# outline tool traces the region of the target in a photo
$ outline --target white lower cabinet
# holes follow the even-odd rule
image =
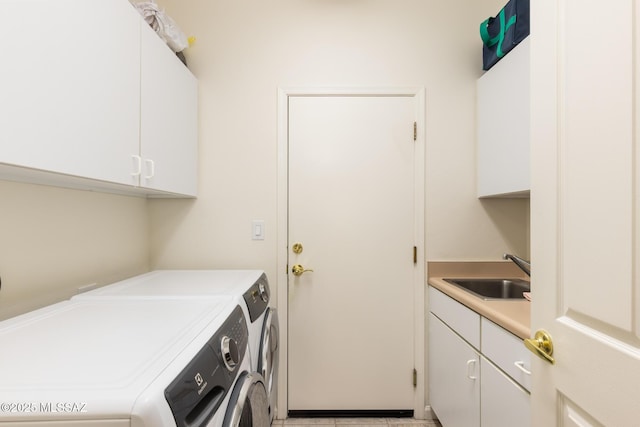
[[[434,314],[430,312],[429,321],[429,394],[431,405],[440,421],[444,427],[480,427],[480,357],[477,351],[455,333]]]
[[[481,397],[480,416],[480,425],[494,427],[527,427],[531,425],[530,416],[530,394],[484,357],[481,357],[480,367],[481,377],[480,393]]]
[[[428,380],[430,405],[444,427],[530,427],[530,359],[521,339],[434,288],[429,287],[430,306],[428,348]],[[462,333],[456,327],[464,324]]]

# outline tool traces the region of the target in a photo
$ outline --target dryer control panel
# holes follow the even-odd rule
[[[253,322],[264,313],[270,300],[270,291],[266,275],[263,273],[260,277],[243,295],[243,297],[247,305],[249,313],[250,321]]]
[[[239,373],[237,367],[245,356],[248,345],[248,331],[246,319],[241,308],[237,306],[229,317],[208,342],[170,385],[165,390],[165,397],[170,407],[178,427],[184,427],[196,425],[203,425],[213,416],[224,400],[226,395],[231,389]]]

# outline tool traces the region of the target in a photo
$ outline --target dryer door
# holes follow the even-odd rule
[[[268,308],[265,316],[260,345],[258,364],[257,371],[264,377],[269,403],[269,407],[270,419],[273,420],[276,410],[277,383],[278,375],[279,345],[279,327],[277,310],[273,308]]]
[[[237,382],[230,399],[224,423],[224,427],[269,427],[271,423],[268,406],[269,405],[266,388],[263,379],[261,375],[257,373],[248,373],[244,372]]]

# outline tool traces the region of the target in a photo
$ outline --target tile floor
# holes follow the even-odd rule
[[[280,426],[285,427],[302,427],[319,426],[350,427],[442,427],[438,421],[432,420],[417,420],[409,418],[289,418],[285,420],[274,420],[272,425],[276,427]]]

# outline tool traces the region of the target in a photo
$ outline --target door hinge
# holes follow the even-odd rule
[[[417,264],[417,248],[415,245],[413,248],[413,260],[414,264]]]
[[[417,371],[414,367],[413,372],[413,385],[415,389],[417,386]]]
[[[417,122],[414,121],[413,126],[413,140],[416,141],[417,141]]]

